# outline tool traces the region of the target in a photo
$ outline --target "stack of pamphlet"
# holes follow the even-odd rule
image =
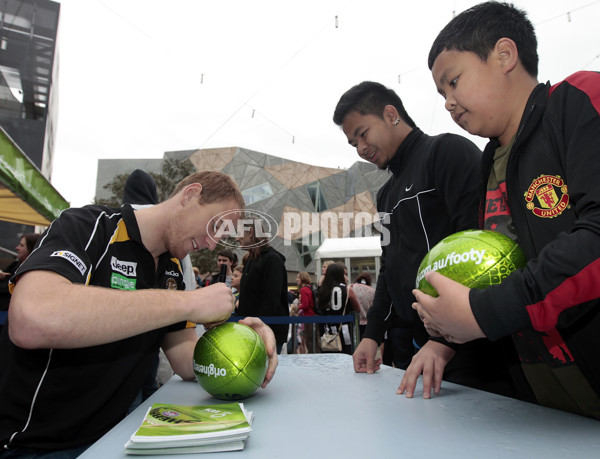
[[[141,425],[125,445],[125,454],[139,455],[198,453],[242,450],[251,431],[253,413],[245,410],[242,403],[225,403],[221,404],[193,406],[168,404],[154,404],[148,410]]]

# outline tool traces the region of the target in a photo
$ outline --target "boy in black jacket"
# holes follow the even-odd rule
[[[579,72],[554,85],[537,83],[537,43],[533,26],[523,12],[508,4],[488,2],[476,6],[455,17],[439,34],[430,51],[429,64],[436,86],[455,122],[470,133],[491,138],[483,157],[483,183],[480,227],[507,234],[519,243],[528,258],[527,267],[512,274],[500,285],[483,290],[470,290],[436,273],[431,273],[428,279],[441,295],[434,299],[416,290],[415,308],[431,334],[460,344],[483,336],[493,340],[512,335],[527,380],[540,404],[600,419],[600,301],[600,189],[597,184],[600,168],[597,155],[600,150],[600,73]]]
[[[418,377],[423,377],[423,398],[430,398],[432,393],[438,393],[444,380],[513,397],[513,389],[505,370],[498,344],[480,340],[461,346],[455,346],[443,340],[431,339],[411,306],[413,298],[411,293],[419,264],[431,247],[450,234],[477,226],[477,220],[480,150],[469,140],[454,134],[427,135],[417,127],[406,111],[400,98],[394,91],[377,82],[365,81],[351,88],[341,96],[334,113],[334,122],[341,127],[350,145],[354,147],[361,158],[391,172],[390,178],[377,193],[377,209],[381,217],[382,239],[381,265],[373,303],[368,312],[368,321],[364,335],[353,355],[354,371],[371,374],[378,370],[382,361],[375,356],[387,329],[396,333],[395,337],[408,334],[409,340],[393,348],[408,354],[408,365],[396,393],[414,397]]]

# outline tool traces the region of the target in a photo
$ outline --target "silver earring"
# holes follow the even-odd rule
[[[400,118],[398,118],[393,122],[393,126],[397,126],[399,124],[400,120]]]

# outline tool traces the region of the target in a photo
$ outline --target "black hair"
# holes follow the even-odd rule
[[[343,264],[337,263],[333,263],[328,266],[322,283],[318,290],[317,297],[318,295],[318,304],[323,306],[330,302],[333,288],[341,284],[345,284],[345,268]]]
[[[392,90],[377,82],[365,81],[354,86],[343,94],[337,104],[333,116],[333,120],[336,125],[341,126],[346,115],[352,111],[356,111],[362,115],[374,115],[383,118],[383,112],[386,105],[391,105],[395,107],[401,119],[412,128],[417,126],[407,113],[399,96]]]
[[[233,251],[228,249],[225,249],[218,252],[217,256],[225,257],[229,259],[232,264],[235,260],[235,255]]]
[[[36,233],[27,233],[22,236],[23,239],[25,239],[25,244],[28,251],[30,253],[32,252],[41,235],[42,234]]]
[[[430,71],[436,59],[442,52],[452,50],[474,52],[484,63],[499,39],[505,37],[514,41],[517,47],[519,58],[524,68],[532,77],[537,78],[539,58],[537,52],[537,41],[534,28],[524,11],[516,8],[513,4],[492,1],[479,4],[461,13],[455,17],[444,27],[435,40],[430,50],[428,58],[428,64]]]

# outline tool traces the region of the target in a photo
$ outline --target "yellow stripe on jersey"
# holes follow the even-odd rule
[[[119,242],[123,242],[128,241],[131,239],[130,238],[127,231],[125,223],[123,219],[120,219],[118,223],[112,238],[111,239],[110,243]]]
[[[171,258],[171,262],[172,261],[178,265],[179,271],[183,273],[183,271],[180,260],[176,258]]]

